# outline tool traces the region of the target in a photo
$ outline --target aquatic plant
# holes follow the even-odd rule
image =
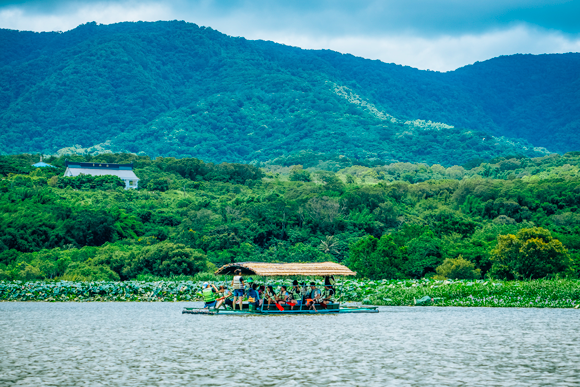
[[[472,280],[384,280],[344,279],[337,282],[337,295],[341,301],[363,302],[378,305],[403,306],[415,305],[416,301],[426,296],[438,301],[432,304],[442,306],[515,307],[558,308],[574,308],[580,306],[580,280],[544,280],[522,281]],[[91,301],[128,301],[143,302],[166,301],[201,301],[201,287],[204,281],[178,280],[160,280],[162,281],[88,282],[44,282],[0,281],[0,301],[45,301],[49,302],[64,301],[86,302]],[[291,286],[292,279],[274,279],[267,282]],[[266,282],[264,278],[254,277],[257,282]],[[324,283],[318,279],[317,282],[321,287]]]
[[[565,308],[575,307],[580,304],[580,281],[576,280],[495,281],[483,280],[449,280],[441,281],[422,279],[416,280],[367,281],[363,284],[355,281],[345,281],[343,286],[347,289],[344,298],[348,300],[361,301],[365,298],[369,299],[372,304],[400,306],[405,305],[415,305],[415,301],[426,296],[439,300],[435,305],[446,306],[510,307]]]
[[[42,282],[0,281],[0,300],[5,301],[148,301],[188,301],[198,299],[201,295],[201,282],[185,281],[167,281],[149,282],[141,281],[107,282],[103,281],[95,282],[75,282],[63,281],[50,283]]]

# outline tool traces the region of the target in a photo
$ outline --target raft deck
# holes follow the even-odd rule
[[[323,308],[318,304],[315,305],[317,311],[307,309],[304,305],[302,309],[297,305],[292,308],[287,305],[283,305],[283,310],[279,310],[274,304],[269,305],[264,305],[264,309],[260,308],[254,310],[250,310],[247,304],[244,304],[241,312],[239,309],[233,310],[206,308],[199,308],[187,307],[183,309],[182,314],[194,314],[217,315],[264,315],[295,314],[326,314],[349,313],[379,313],[378,307],[374,306],[358,306],[340,307],[339,303],[328,304],[327,308]]]

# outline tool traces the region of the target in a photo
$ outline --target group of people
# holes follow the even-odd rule
[[[267,303],[269,309],[269,305],[276,304],[279,308],[285,305],[289,305],[292,311],[296,305],[304,309],[303,305],[307,308],[311,310],[317,311],[316,304],[321,308],[326,308],[328,304],[333,303],[335,294],[333,277],[326,277],[325,281],[325,285],[323,289],[319,289],[314,282],[310,282],[309,286],[304,282],[299,284],[297,280],[293,280],[293,286],[289,289],[285,286],[281,286],[279,290],[275,291],[273,287],[269,285],[259,285],[253,281],[251,277],[246,280],[242,277],[240,269],[236,269],[231,285],[233,292],[229,290],[227,286],[222,285],[218,288],[214,285],[207,282],[203,284],[202,292],[205,303],[204,308],[218,308],[222,307],[242,310],[244,297],[247,297],[248,303],[256,308],[264,307]]]

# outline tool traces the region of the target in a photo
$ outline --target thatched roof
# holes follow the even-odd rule
[[[332,262],[310,263],[275,263],[253,262],[241,262],[225,265],[215,272],[216,275],[233,275],[236,268],[242,269],[242,274],[250,274],[262,276],[352,276],[357,274],[345,266]]]

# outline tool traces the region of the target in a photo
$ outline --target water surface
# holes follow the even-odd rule
[[[181,315],[182,308],[196,303],[6,303],[0,303],[0,385],[108,386],[237,385],[270,386],[460,386],[468,385],[499,386],[580,386],[580,311],[567,309],[544,309],[401,307],[382,307],[381,313],[309,316],[221,316]]]

